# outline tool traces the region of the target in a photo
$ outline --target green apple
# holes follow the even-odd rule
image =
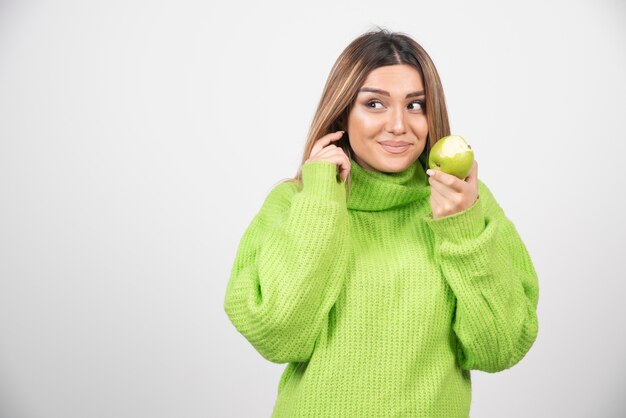
[[[474,152],[463,137],[455,135],[449,135],[438,140],[434,145],[430,151],[428,160],[429,168],[434,169],[438,169],[449,174],[453,175],[462,180],[468,176],[472,168],[474,160]]]

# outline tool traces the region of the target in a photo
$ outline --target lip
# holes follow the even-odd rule
[[[379,143],[384,150],[393,154],[400,154],[406,151],[410,148],[411,144],[406,142],[400,141],[384,141]]]

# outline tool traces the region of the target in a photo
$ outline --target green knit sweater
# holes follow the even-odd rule
[[[470,209],[434,220],[429,204],[430,186],[420,160],[401,173],[388,174],[366,170],[351,160],[351,190],[346,201],[346,183],[338,180],[335,164],[318,160],[302,165],[302,183],[281,183],[273,188],[241,239],[226,292],[224,310],[236,328],[265,359],[277,363],[288,363],[279,381],[273,417],[306,418],[469,417],[471,396],[470,369],[495,372],[510,368],[523,358],[537,338],[538,280],[531,259],[515,228],[483,182],[479,180],[479,197]]]

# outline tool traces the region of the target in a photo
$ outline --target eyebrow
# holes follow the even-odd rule
[[[390,96],[390,93],[384,90],[368,87],[364,87],[359,90],[359,92],[371,92],[380,94],[386,96]],[[421,91],[417,91],[410,93],[406,95],[406,98],[424,96],[424,92],[422,89]]]

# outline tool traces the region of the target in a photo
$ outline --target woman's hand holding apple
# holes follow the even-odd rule
[[[467,209],[472,206],[478,197],[478,163],[474,161],[471,171],[466,179],[462,180],[453,175],[444,172],[438,169],[431,169],[427,170],[431,187],[430,203],[434,220],[439,218],[457,213]]]
[[[309,157],[305,162],[305,164],[312,161],[328,161],[336,164],[340,175],[341,181],[345,181],[347,178],[351,167],[349,159],[341,147],[331,144],[331,141],[339,140],[343,135],[344,131],[338,131],[326,135],[316,141],[312,149]]]

